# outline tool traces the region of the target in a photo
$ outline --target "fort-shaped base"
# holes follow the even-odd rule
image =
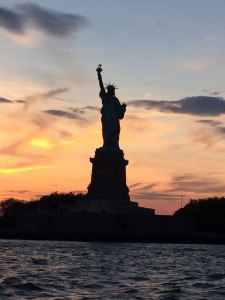
[[[92,166],[92,171],[91,182],[88,187],[87,199],[81,201],[77,206],[76,211],[90,212],[119,213],[127,214],[140,213],[147,213],[154,214],[154,210],[139,207],[137,202],[130,202],[129,190],[126,183],[126,166],[128,165],[128,161],[124,159],[124,155],[123,151],[119,149],[115,150],[102,148],[98,148],[95,152],[95,157],[90,159]]]
[[[112,202],[120,203],[129,202],[130,200],[129,194],[129,190],[126,184],[126,168],[128,161],[124,159],[124,155],[122,150],[105,150],[101,148],[96,150],[94,158],[90,158],[92,165],[92,171],[91,182],[88,188],[88,198],[92,199],[105,200]]]

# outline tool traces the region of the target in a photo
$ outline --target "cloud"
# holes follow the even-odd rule
[[[30,192],[29,190],[8,190],[8,192],[13,193],[17,193],[22,194]]]
[[[133,199],[140,200],[167,200],[171,201],[172,200],[176,200],[180,198],[180,194],[175,194],[169,193],[166,191],[162,190],[159,192],[154,190],[155,187],[158,186],[158,183],[154,183],[146,185],[147,186],[142,186],[142,183],[136,183],[132,185],[128,188],[132,188],[139,187],[132,193],[131,191],[131,195]]]
[[[217,96],[221,94],[221,92],[220,92],[214,91],[216,92],[210,92],[210,95],[215,96]]]
[[[84,109],[92,111],[98,111],[99,113],[100,109],[99,107],[90,106],[86,106],[85,108],[84,106]]]
[[[45,97],[45,98],[49,97],[53,97],[57,95],[65,92],[69,90],[68,89],[67,87],[63,87],[63,88],[54,89],[47,92],[43,94],[41,94],[41,97]]]
[[[58,12],[54,10],[45,8],[39,5],[31,3],[26,3],[16,5],[17,11],[0,7],[0,27],[1,27],[11,32],[22,35],[27,30],[32,26],[34,27],[43,33],[53,37],[59,38],[63,38],[71,34],[75,33],[79,31],[88,24],[87,19],[83,16],[76,14]]]
[[[76,108],[71,107],[69,108],[72,112],[76,113],[83,114],[87,112],[88,111],[96,112],[100,112],[100,108],[99,107],[89,106],[84,106],[86,107]]]
[[[3,98],[0,98],[0,103],[13,103],[13,101]]]
[[[149,184],[147,185],[142,187],[141,189],[142,191],[146,190],[150,190],[154,188],[154,187],[158,185],[158,183],[151,183],[153,184]]]
[[[5,147],[1,148],[0,149],[0,154],[5,155],[9,155],[26,158],[27,159],[33,159],[38,160],[36,159],[41,159],[44,157],[40,154],[35,154],[31,153],[28,151],[24,151],[20,150],[26,143],[30,141],[34,134],[31,135],[23,139],[16,141]]]
[[[128,102],[127,104],[136,107],[141,107],[149,110],[151,109],[155,109],[165,113],[184,114],[194,115],[211,116],[217,116],[225,113],[225,100],[221,97],[199,96],[189,97],[176,101],[165,101],[143,100],[133,100]]]
[[[131,195],[132,199],[137,200],[162,201],[180,201],[182,195],[187,197],[186,193],[190,193],[190,195],[202,194],[215,195],[219,195],[225,193],[225,187],[223,183],[216,179],[205,176],[198,176],[191,173],[183,173],[185,174],[174,175],[168,183],[168,189],[163,188],[159,189],[159,188],[155,189],[156,186],[159,186],[159,183],[155,183],[142,187],[138,187],[142,184],[137,182],[137,188],[132,192],[131,190]],[[135,189],[136,184],[132,185]]]
[[[55,109],[45,110],[44,112],[48,114],[69,119],[73,119],[80,120],[90,123],[91,119],[93,121],[94,120],[93,115],[90,119],[84,118],[84,114],[88,112],[88,111],[95,112],[93,113],[98,112],[101,110],[97,107],[91,106],[87,106],[79,108],[69,107],[68,108],[69,112],[68,112],[64,110]]]
[[[208,125],[212,127],[222,126],[220,125],[223,124],[219,121],[207,119],[203,119],[205,120],[198,120],[194,122],[199,123],[200,123]]]
[[[131,197],[136,200],[142,200],[161,201],[172,201],[180,199],[180,194],[178,193],[171,193],[170,191],[166,191],[162,189],[159,190],[161,191],[155,190],[155,187],[159,185],[159,183],[151,183],[153,184],[149,184],[136,189],[135,190],[133,193],[131,191]],[[141,185],[141,184],[142,183],[138,184]]]
[[[203,92],[207,93],[212,96],[217,96],[222,95],[220,94],[225,92],[223,91],[210,91],[206,89],[204,89]]]
[[[180,182],[185,180],[185,181],[189,180],[193,180],[193,178],[197,178],[191,173],[183,173],[185,174],[178,175],[174,175],[172,178],[172,180],[176,182]]]
[[[23,103],[27,103],[27,101],[23,100],[15,100],[15,102],[25,104]]]
[[[48,165],[44,166],[37,166],[23,167],[19,168],[19,167],[12,168],[8,168],[0,169],[0,174],[9,175],[19,173],[35,170],[43,169],[52,168],[52,166],[47,166]]]
[[[25,139],[18,141],[14,142],[8,146],[1,148],[0,149],[0,154],[7,155],[17,155],[17,150],[22,144],[28,140],[29,139]],[[24,157],[26,156],[24,153]]]
[[[181,199],[181,195],[186,196],[190,193],[190,195],[202,194],[215,195],[219,195],[225,193],[225,187],[223,183],[217,179],[211,176],[199,176],[192,173],[182,173],[184,174],[173,175],[167,183],[168,188],[160,187],[160,182],[147,185],[142,187],[142,183],[135,183],[129,188],[134,187],[133,193],[131,189],[131,197],[136,200],[162,201],[177,201]]]
[[[162,200],[171,201],[177,200],[181,197],[180,196],[179,194],[166,193],[160,192],[162,193],[156,192],[139,192],[132,195],[132,198],[136,200],[154,200],[154,201],[158,200]]]
[[[221,135],[222,133],[224,136],[225,132],[225,126],[223,126],[223,123],[219,121],[207,119],[205,120],[198,120],[195,122],[199,123],[204,124],[210,127],[214,130],[214,138],[216,137],[215,134],[216,133]]]
[[[217,129],[220,133],[225,134],[225,127],[223,126],[218,127]]]
[[[139,187],[135,190],[137,190],[141,192],[152,190],[159,184],[157,183],[152,183],[147,185],[143,185],[143,183],[140,182],[136,183],[135,183],[128,187],[130,188],[134,188]]]
[[[130,184],[129,188],[132,189],[137,187],[141,185],[141,183],[135,183],[131,185]]]
[[[59,88],[51,90],[47,92],[38,94],[31,96],[30,96],[25,99],[30,100],[35,100],[41,98],[49,98],[53,97],[57,95],[65,92],[68,91],[68,88],[64,87],[65,88]]]
[[[40,93],[26,97],[25,101],[24,102],[24,110],[25,110],[30,107],[29,106],[33,104],[37,101],[44,100],[51,98],[53,98],[57,95],[65,92],[68,91],[68,88],[64,87],[63,88],[59,88],[48,91],[44,93]],[[20,101],[21,103],[21,100]]]
[[[52,109],[53,110],[45,110],[44,112],[48,114],[60,117],[62,117],[70,119],[74,119],[83,120],[78,113],[70,113],[65,111]]]
[[[85,112],[84,108],[70,108],[71,111],[76,114],[84,114]]]
[[[189,174],[184,174],[177,176],[173,176],[170,183],[171,189],[168,189],[167,192],[172,192],[172,193],[176,192],[180,193],[184,192],[205,193],[214,193],[218,194],[223,193],[225,192],[225,188],[224,184],[217,180],[212,179],[208,177],[204,177],[193,175],[195,174],[187,173]]]
[[[12,11],[11,10],[0,7],[0,27],[2,27],[6,29],[15,33],[19,33],[21,34],[24,32],[25,20],[23,16],[22,15]]]
[[[66,138],[73,137],[73,136],[74,135],[69,132],[64,130],[60,130],[58,133],[62,138]]]

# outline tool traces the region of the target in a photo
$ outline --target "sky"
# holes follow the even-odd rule
[[[103,70],[102,74],[104,83],[114,83],[120,88],[115,92],[121,103],[127,103],[125,118],[121,122],[120,146],[129,162],[127,169],[127,184],[130,190],[131,200],[138,202],[140,206],[154,208],[157,214],[172,214],[189,200],[217,196],[225,196],[225,164],[224,160],[225,144],[225,89],[224,85],[225,71],[225,0],[219,0],[84,0],[35,0],[31,2],[12,0],[0,0],[0,52],[1,57],[0,80],[0,105],[1,109],[0,128],[0,200],[12,197],[26,200],[37,199],[41,196],[55,191],[62,192],[87,192],[91,174],[91,165],[89,158],[94,156],[95,149],[102,146],[100,111],[101,105],[96,70],[97,64],[102,64]]]

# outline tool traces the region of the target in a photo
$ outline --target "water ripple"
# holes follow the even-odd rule
[[[126,243],[101,243],[38,241],[0,240],[0,256],[1,260],[0,273],[0,300],[10,299],[17,300],[25,299],[48,300],[87,300],[102,299],[107,300],[116,299],[122,300],[131,299],[143,300],[147,299],[162,300],[190,300],[209,299],[218,300],[225,299],[225,269],[224,254],[225,246],[193,245],[178,245]]]

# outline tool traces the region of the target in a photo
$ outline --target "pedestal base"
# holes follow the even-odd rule
[[[94,158],[90,158],[92,165],[92,171],[91,182],[88,187],[88,198],[91,199],[104,200],[104,201],[116,203],[118,205],[130,202],[129,190],[126,184],[126,168],[128,161],[124,159],[124,155],[122,150],[105,150],[101,148],[96,150]]]

